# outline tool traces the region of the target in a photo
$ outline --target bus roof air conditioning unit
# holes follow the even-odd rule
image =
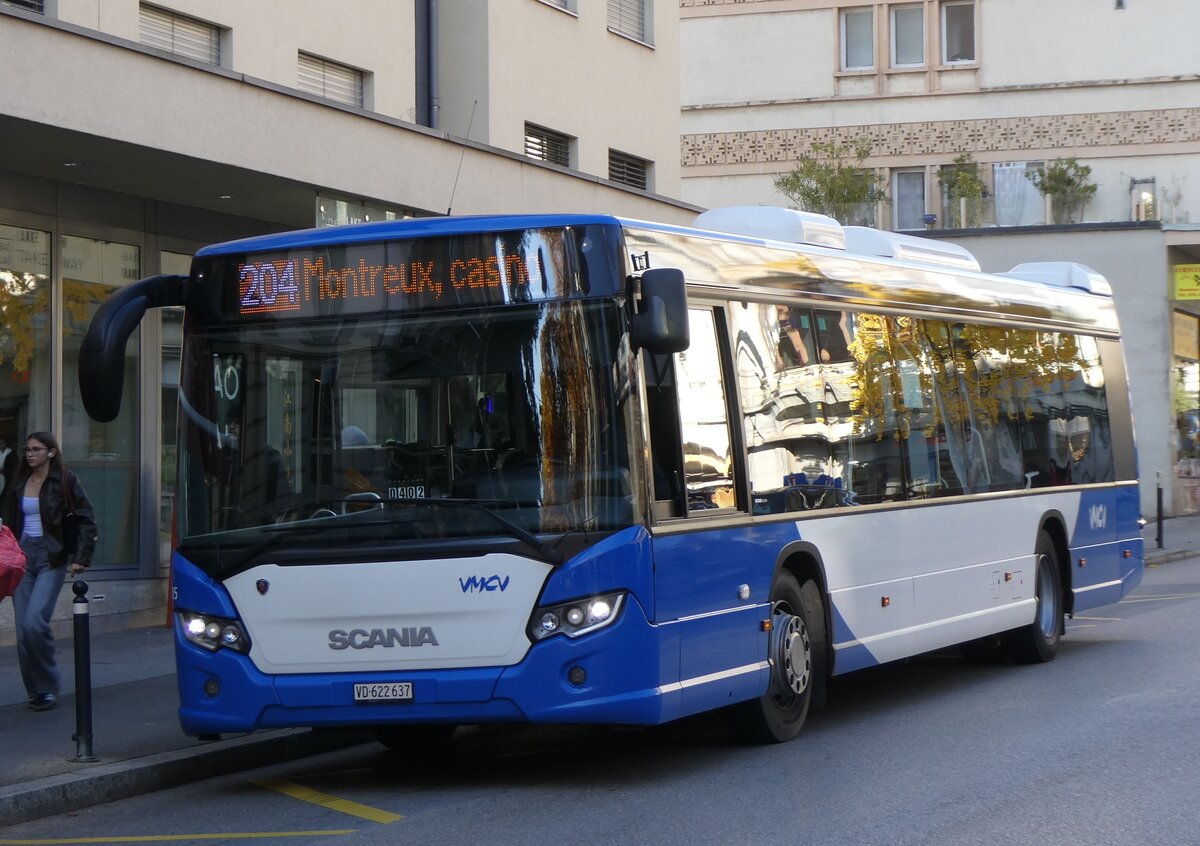
[[[1103,275],[1088,266],[1074,262],[1056,261],[1058,262],[1031,262],[1019,264],[1006,273],[997,274],[1058,287],[1069,287],[1078,288],[1094,294],[1112,296],[1111,286]]]
[[[796,243],[844,250],[845,242],[842,226],[834,219],[825,215],[778,207],[764,206],[731,206],[711,209],[699,215],[694,224],[695,228],[788,243]]]
[[[847,250],[859,254],[879,256],[929,265],[934,265],[961,270],[980,271],[981,267],[972,253],[955,243],[858,226],[849,226],[844,228]]]

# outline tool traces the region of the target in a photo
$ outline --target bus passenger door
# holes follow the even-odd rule
[[[766,686],[766,637],[759,628],[768,596],[772,565],[756,561],[748,523],[735,518],[746,511],[734,458],[741,453],[740,432],[730,427],[729,365],[723,312],[703,307],[690,309],[691,346],[667,361],[646,361],[647,371],[651,443],[659,483],[654,497],[669,507],[657,508],[654,540],[656,619],[665,630],[673,626],[679,646],[679,677],[682,714],[697,712],[764,693]]]

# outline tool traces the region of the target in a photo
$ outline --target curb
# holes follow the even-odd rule
[[[1187,558],[1191,558],[1200,555],[1200,550],[1192,550],[1158,550],[1144,555],[1144,562],[1146,566],[1156,566],[1162,564]]]
[[[359,730],[292,729],[219,741],[207,746],[194,747],[128,760],[99,765],[80,772],[53,776],[0,788],[0,826],[7,826],[239,771],[280,763],[362,744],[373,740],[370,732]]]

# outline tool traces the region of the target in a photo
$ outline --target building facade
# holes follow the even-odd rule
[[[1154,517],[1156,481],[1162,480],[1167,514],[1200,512],[1197,436],[1200,424],[1197,330],[1200,237],[1200,77],[1190,59],[1189,36],[1200,24],[1200,6],[1190,0],[1059,0],[1048,4],[1032,0],[680,0],[682,198],[705,207],[736,204],[795,205],[774,186],[815,144],[846,148],[860,141],[870,150],[861,161],[850,155],[842,160],[876,172],[887,200],[844,212],[860,223],[957,239],[976,252],[986,270],[1005,271],[1021,261],[1052,258],[1086,263],[1110,278],[1126,337],[1143,481],[1143,510]],[[1069,173],[1073,159],[1093,189],[1040,191],[1046,175]],[[963,192],[948,187],[958,169],[970,167],[974,190]]]
[[[0,3],[0,52],[6,72],[0,100],[0,438],[18,449],[29,431],[53,430],[97,508],[101,538],[90,577],[93,628],[106,629],[165,622],[181,314],[151,312],[129,346],[124,408],[116,421],[99,425],[82,411],[77,376],[79,346],[92,314],[110,290],[158,272],[186,272],[192,253],[204,244],[273,231],[405,215],[582,211],[688,223],[697,210],[679,201],[678,27],[675,7],[646,0],[591,5],[573,0],[371,0],[335,5],[308,0],[226,3],[219,0],[6,0]],[[0,604],[0,643],[12,642],[12,605]],[[69,622],[69,592],[63,592],[58,620]]]

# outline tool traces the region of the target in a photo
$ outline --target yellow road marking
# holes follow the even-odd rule
[[[250,782],[259,786],[276,791],[297,799],[315,804],[343,813],[384,824],[388,824],[404,819],[401,815],[342,799],[299,785],[279,779],[260,779]]]
[[[172,842],[204,840],[253,839],[296,837],[333,836],[355,833],[355,829],[282,832],[253,832],[205,834],[153,835],[47,839],[0,839],[0,846],[54,846],[58,844],[102,844]]]

